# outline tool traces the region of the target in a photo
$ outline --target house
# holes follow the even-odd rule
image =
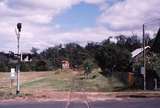
[[[143,48],[139,48],[135,50],[131,53],[132,57],[132,62],[135,63],[139,62],[143,57],[143,51],[144,51]],[[145,54],[148,55],[149,55],[149,52],[151,48],[150,46],[146,46],[144,49],[145,49]]]
[[[62,69],[70,69],[70,64],[68,60],[62,60]]]
[[[143,88],[144,77],[143,74],[145,73],[142,73],[142,68],[141,68],[143,65],[143,51],[144,51],[143,48],[139,48],[135,50],[132,53],[132,64],[133,68],[132,69],[134,76],[135,80],[134,81],[136,87],[144,89]],[[157,73],[153,68],[151,65],[151,67],[149,66],[150,62],[150,58],[153,57],[153,53],[151,52],[151,48],[150,46],[146,46],[144,49],[145,49],[145,53],[146,57],[145,55],[146,68],[145,72],[146,78],[146,89],[151,90],[155,89],[155,86],[159,86],[159,84],[156,84],[155,80],[157,80],[159,83],[159,77]]]

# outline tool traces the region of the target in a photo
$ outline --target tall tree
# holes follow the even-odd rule
[[[133,35],[133,36],[127,38],[126,42],[125,43],[125,47],[130,51],[132,51],[138,48],[142,47],[142,44],[140,40],[137,35]]]
[[[102,47],[101,45],[97,51],[95,58],[100,68],[101,68],[103,72],[107,74],[114,68],[115,71],[125,71],[129,68],[128,67],[130,60],[130,58],[131,56],[129,51],[125,48],[123,48],[118,45],[114,43],[109,43],[107,44],[103,44]]]
[[[155,53],[160,53],[160,27],[158,31],[158,32],[153,44],[152,49]]]

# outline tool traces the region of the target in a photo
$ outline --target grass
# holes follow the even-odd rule
[[[49,75],[41,78],[37,78],[33,80],[23,83],[21,87],[25,89],[28,88],[33,88],[31,89],[35,88],[44,89],[42,88],[47,89],[51,89],[57,91],[68,91],[70,88],[70,83],[73,76],[70,72],[65,71],[64,73],[63,71],[61,72],[60,70],[56,70],[58,71],[51,72],[48,74]]]
[[[29,72],[21,73],[21,89],[22,91],[31,90],[33,91],[38,90],[42,90],[61,91],[69,91],[72,87],[74,91],[80,91],[83,89],[87,90],[85,91],[100,92],[105,92],[116,91],[125,87],[126,86],[114,77],[110,78],[106,78],[105,76],[101,75],[99,70],[95,70],[90,74],[88,79],[84,79],[84,77],[82,73],[80,74],[71,70],[56,70],[58,71],[42,72]],[[0,87],[0,95],[4,95],[9,93],[10,91],[8,82],[7,84],[6,82],[3,86],[6,85],[6,88],[2,88],[2,86]],[[0,78],[7,82],[8,81],[9,81],[8,77],[9,73],[0,73]],[[15,90],[15,86],[13,90],[13,91]],[[74,82],[73,84],[73,80],[74,78]]]
[[[107,78],[101,74],[99,74],[101,73],[97,70],[93,71],[89,76],[89,79],[85,80],[84,83],[84,88],[88,91],[94,91],[109,92],[114,91],[118,88],[124,88],[125,86],[124,84],[114,77],[108,78]]]

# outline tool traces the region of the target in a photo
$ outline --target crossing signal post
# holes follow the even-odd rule
[[[20,34],[22,27],[22,23],[17,23],[16,33],[17,37],[17,49],[18,61],[16,66],[16,70],[17,76],[16,74],[17,80],[17,86],[16,91],[16,95],[19,95],[20,93],[20,80],[19,82],[20,76],[20,55],[19,57],[20,53]]]

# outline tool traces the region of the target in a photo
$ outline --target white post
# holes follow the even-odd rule
[[[155,90],[159,89],[158,88],[158,85],[156,77],[154,80],[155,82]]]
[[[21,60],[20,53],[20,34],[22,26],[21,22],[20,24],[19,22],[17,25],[16,36],[17,34],[17,52],[18,62],[16,67],[17,77],[17,87],[16,94],[18,95],[20,92],[20,58]]]
[[[15,68],[11,68],[10,77],[10,84],[11,94],[12,94],[13,82],[14,84],[15,76]]]
[[[20,87],[19,80],[20,74],[19,76],[20,70],[20,62],[19,64],[20,60],[19,55],[20,54],[19,49],[20,48],[19,44],[20,36],[20,32],[18,30],[17,37],[17,52],[18,62],[16,66],[17,78],[17,87],[16,94],[18,95],[20,92]]]

